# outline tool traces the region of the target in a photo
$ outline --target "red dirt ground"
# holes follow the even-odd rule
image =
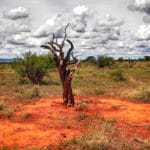
[[[55,145],[60,142],[67,138],[68,139],[80,135],[86,130],[84,124],[76,119],[81,112],[77,111],[76,108],[68,108],[62,105],[61,102],[62,101],[60,97],[50,97],[50,98],[38,100],[26,105],[20,104],[19,105],[15,114],[12,118],[8,119],[0,118],[0,148],[6,146],[11,147],[19,147],[20,149],[36,147],[40,148],[41,147],[51,145]],[[140,104],[132,103],[128,101],[125,101],[117,99],[110,98],[92,97],[76,97],[78,104],[82,100],[87,101],[88,105],[87,109],[83,111],[89,115],[97,114],[107,119],[112,118],[117,120],[117,127],[123,131],[127,136],[131,136],[138,135],[143,138],[146,138],[150,140],[150,104]],[[27,114],[27,118],[22,118],[26,116]]]

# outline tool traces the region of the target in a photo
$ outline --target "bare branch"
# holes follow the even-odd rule
[[[41,45],[41,47],[45,49],[49,49],[50,50],[51,49],[49,45]]]
[[[68,39],[66,40],[70,45],[70,47],[65,58],[66,63],[68,60],[70,60],[70,57],[72,52],[74,48],[74,46],[72,42]]]
[[[58,57],[55,50],[50,46],[52,45],[46,44],[44,45],[41,46],[41,47],[46,49],[50,50],[50,52],[55,56],[53,57]]]
[[[67,28],[68,28],[70,24],[68,23],[65,28],[64,34],[65,33],[63,40],[61,44],[62,49],[63,48],[67,37]]]

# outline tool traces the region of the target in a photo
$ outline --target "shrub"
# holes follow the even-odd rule
[[[22,59],[18,59],[12,64],[12,68],[17,72],[20,77],[20,79],[27,79],[34,84],[40,84],[48,70],[54,66],[54,63],[51,57],[47,55],[36,56],[38,55],[34,54],[31,54],[33,53],[30,52],[26,53]]]
[[[116,81],[125,81],[126,79],[126,77],[124,75],[124,71],[122,69],[118,69],[114,71],[111,73],[112,78]]]
[[[117,59],[119,60],[118,61],[122,63],[124,60],[124,59],[125,58],[121,57]]]
[[[150,61],[150,56],[145,56],[144,59],[146,61]]]
[[[111,67],[114,63],[114,59],[111,57],[102,56],[98,56],[97,62],[98,66],[98,67],[102,68],[107,67]]]

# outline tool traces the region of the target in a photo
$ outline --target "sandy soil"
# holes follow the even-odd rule
[[[72,137],[81,135],[86,129],[85,124],[81,122],[76,119],[81,112],[77,111],[76,108],[68,108],[62,105],[61,101],[62,101],[60,97],[50,97],[50,98],[38,100],[26,105],[20,104],[17,106],[17,110],[12,118],[8,119],[0,118],[0,147],[8,146],[9,147],[19,147],[20,149],[36,147],[41,147],[51,145],[55,145],[66,139],[72,138]],[[150,139],[150,129],[146,127],[150,127],[150,104],[138,104],[127,101],[116,99],[111,98],[93,97],[77,97],[77,103],[80,103],[80,101],[85,101],[88,105],[84,112],[91,116],[94,114],[97,114],[105,118],[112,118],[117,120],[117,127],[124,131],[124,133],[128,136],[138,135],[145,138]]]

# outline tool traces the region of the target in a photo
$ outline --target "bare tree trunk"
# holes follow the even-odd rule
[[[74,101],[74,97],[72,89],[71,82],[72,80],[70,76],[67,76],[65,79],[63,86],[63,100],[65,105],[68,105],[73,106],[75,102]]]
[[[60,69],[59,70],[60,78],[62,83],[63,93],[63,101],[65,105],[69,105],[73,106],[75,102],[74,101],[74,97],[72,89],[72,84],[71,86],[72,80],[71,74],[70,70],[67,70],[62,68]]]

